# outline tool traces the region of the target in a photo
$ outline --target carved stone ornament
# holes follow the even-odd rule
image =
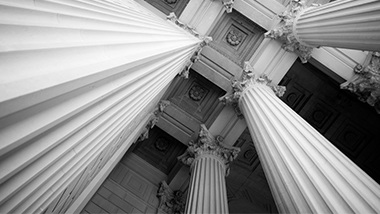
[[[271,80],[269,80],[267,76],[263,75],[259,76],[256,75],[249,63],[250,62],[245,62],[244,64],[244,68],[241,80],[240,81],[236,80],[232,80],[232,90],[222,97],[219,98],[219,102],[220,100],[224,105],[229,104],[233,106],[239,118],[242,118],[243,116],[240,109],[238,105],[239,104],[239,100],[242,95],[246,89],[253,85],[261,84],[266,85],[271,88],[278,97],[282,97],[286,90],[286,86],[280,86],[271,84]]]
[[[380,114],[380,52],[370,52],[369,56],[364,65],[358,64],[354,69],[355,74],[352,78],[341,85],[341,89],[346,89],[357,95],[359,100],[368,104],[374,107],[378,114]]]
[[[178,0],[163,0],[168,4],[175,4],[177,1]]]
[[[223,139],[221,137],[215,138],[208,130],[204,124],[200,124],[200,129],[199,136],[196,142],[191,141],[188,143],[188,147],[184,154],[183,154],[177,158],[181,161],[187,165],[192,165],[195,159],[205,154],[208,154],[216,156],[223,160],[226,167],[226,177],[229,173],[229,165],[237,156],[240,151],[240,148],[229,146],[220,141]]]
[[[241,35],[239,35],[239,33],[233,30],[229,31],[226,37],[227,43],[231,45],[232,46],[236,46],[240,44],[242,40],[243,36]]]
[[[165,108],[169,105],[170,105],[170,101],[165,100],[161,100],[158,104],[158,105],[154,110],[147,124],[142,131],[142,132],[138,140],[138,141],[142,141],[149,138],[149,130],[154,127],[157,123],[160,117],[163,113]]]
[[[301,0],[292,0],[285,11],[282,15],[278,15],[281,21],[278,27],[265,33],[265,37],[267,37],[280,40],[283,44],[282,43],[282,48],[289,52],[293,52],[298,55],[302,63],[306,63],[310,58],[314,47],[302,44],[297,40],[294,30],[293,32],[293,27],[295,20],[300,13],[307,8],[305,1]]]
[[[180,76],[185,78],[186,80],[189,76],[189,72],[192,65],[200,59],[200,54],[204,46],[208,45],[212,40],[212,38],[210,37],[204,37],[203,41],[199,44],[196,50],[193,54],[189,61],[186,63],[179,74]]]
[[[167,20],[169,20],[189,33],[202,41],[198,46],[197,48],[188,62],[184,65],[179,74],[180,76],[185,78],[187,79],[189,75],[189,71],[191,67],[194,63],[200,59],[200,53],[203,47],[207,45],[212,41],[212,37],[205,36],[201,36],[194,28],[180,21],[177,17],[174,12],[172,12],[167,16]]]
[[[233,8],[234,0],[222,0],[223,4],[226,9],[227,14],[228,13],[231,13]]]
[[[171,12],[166,18],[184,30],[197,38],[202,40],[203,38],[194,28],[180,21],[177,17],[174,12]]]
[[[202,100],[203,97],[207,94],[207,90],[203,87],[197,84],[194,84],[190,89],[188,93],[189,97],[193,100],[195,101],[199,101]]]
[[[220,0],[224,6],[226,10],[227,13],[231,13],[233,8],[233,5],[235,0]],[[213,1],[215,0],[210,0]]]
[[[157,192],[157,196],[159,199],[159,204],[158,208],[165,213],[170,214],[183,214],[185,209],[186,197],[186,196],[183,192],[179,190],[175,191],[171,190],[171,189],[165,181],[162,181]]]

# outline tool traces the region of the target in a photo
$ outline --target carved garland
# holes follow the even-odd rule
[[[369,56],[364,65],[358,64],[354,69],[355,74],[352,79],[349,80],[341,85],[341,89],[346,89],[357,95],[359,100],[368,104],[374,107],[378,114],[380,114],[380,52],[370,52]]]
[[[200,59],[200,54],[204,46],[208,45],[212,40],[212,37],[205,36],[201,36],[194,28],[180,21],[177,17],[173,11],[172,13],[171,13],[167,16],[167,20],[169,20],[189,33],[202,41],[198,46],[197,48],[190,59],[184,66],[181,70],[179,74],[181,76],[187,79],[189,75],[189,71],[192,65]]]
[[[149,130],[153,128],[157,123],[159,121],[160,115],[161,117],[163,113],[165,108],[170,105],[170,101],[165,100],[161,100],[158,104],[158,105],[154,110],[147,124],[144,128],[138,140],[138,141],[142,141],[149,138]]]
[[[306,63],[310,59],[312,51],[314,47],[308,46],[300,43],[297,39],[293,30],[294,23],[298,15],[307,8],[305,1],[301,0],[292,0],[289,5],[287,9],[282,15],[278,15],[281,20],[280,25],[276,28],[265,33],[265,37],[276,39],[280,40],[283,44],[282,43],[282,48],[289,52],[293,52],[298,55],[302,62],[302,63]],[[314,4],[313,6],[318,6]]]
[[[266,85],[271,88],[278,97],[282,97],[286,90],[286,86],[280,86],[271,84],[271,81],[267,76],[263,75],[257,77],[254,72],[252,67],[250,66],[249,62],[245,62],[242,76],[241,81],[236,80],[232,80],[232,90],[222,97],[219,98],[219,101],[226,105],[229,104],[233,106],[239,118],[243,118],[243,115],[238,105],[240,97],[243,95],[244,91],[252,85],[261,84]]]
[[[229,173],[229,165],[237,156],[240,151],[240,148],[234,147],[225,144],[221,141],[223,140],[220,136],[216,137],[212,136],[210,132],[209,132],[204,124],[200,124],[200,129],[199,136],[196,142],[191,141],[188,143],[188,147],[184,154],[183,154],[177,158],[181,161],[187,165],[192,165],[195,159],[200,156],[206,154],[210,154],[218,157],[223,160],[226,165],[226,177]]]

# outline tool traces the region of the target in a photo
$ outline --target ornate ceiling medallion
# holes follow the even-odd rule
[[[233,30],[229,31],[226,37],[227,43],[231,45],[232,46],[236,46],[240,44],[242,40],[243,36],[237,32]]]
[[[168,149],[169,145],[169,144],[168,140],[162,137],[159,138],[155,141],[155,145],[156,149],[162,152],[166,151]]]
[[[207,94],[207,89],[206,89],[201,86],[197,84],[194,84],[190,89],[188,94],[191,99],[195,101],[199,101],[203,99],[202,98]]]

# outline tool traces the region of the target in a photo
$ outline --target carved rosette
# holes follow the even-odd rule
[[[364,65],[357,65],[354,69],[355,74],[353,78],[340,85],[341,89],[345,89],[350,91],[358,96],[358,99],[374,107],[378,114],[380,114],[380,52],[370,52],[369,56]]]
[[[200,129],[199,136],[196,142],[190,141],[188,144],[188,148],[185,153],[178,157],[178,159],[187,165],[192,165],[197,158],[202,157],[202,155],[212,155],[217,157],[225,163],[226,167],[226,177],[229,173],[229,165],[237,156],[240,151],[240,148],[230,146],[223,143],[221,137],[216,137],[212,136],[210,132],[209,132],[204,124],[201,124]]]
[[[239,101],[241,96],[243,95],[244,91],[255,85],[259,84],[266,85],[271,88],[278,97],[282,97],[286,90],[286,86],[280,86],[272,84],[270,79],[264,75],[257,76],[254,72],[252,67],[250,66],[249,62],[245,62],[242,77],[240,81],[236,80],[232,80],[232,90],[222,97],[219,98],[219,101],[226,105],[228,104],[233,106],[239,118],[242,118],[243,116],[239,107]]]
[[[159,199],[159,204],[158,208],[164,212],[164,213],[171,214],[180,214],[184,213],[186,200],[186,196],[185,195],[181,190],[173,191],[166,182],[167,181],[164,181],[160,182],[159,188],[157,192],[157,196]]]
[[[298,55],[302,63],[306,63],[310,58],[314,47],[306,45],[307,44],[302,44],[298,41],[296,36],[296,32],[294,32],[294,25],[295,21],[299,14],[307,8],[305,1],[301,0],[292,0],[289,5],[286,11],[278,17],[282,20],[281,21],[278,27],[265,33],[265,37],[276,39],[280,40],[283,44],[282,43],[282,48],[289,52],[293,52]]]
[[[230,30],[226,36],[226,39],[227,43],[231,45],[232,46],[236,46],[240,44],[242,40],[243,36],[241,35],[237,32],[233,30],[231,30],[231,32]]]
[[[157,123],[158,122],[160,117],[163,113],[165,108],[170,105],[170,101],[166,100],[161,100],[156,107],[151,115],[151,116],[147,124],[144,128],[138,140],[138,141],[142,141],[149,138],[149,130],[153,128]]]

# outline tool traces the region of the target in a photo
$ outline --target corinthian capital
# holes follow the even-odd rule
[[[240,151],[240,148],[230,146],[225,144],[221,142],[220,138],[215,138],[208,130],[204,124],[201,124],[200,129],[199,135],[198,139],[194,142],[190,141],[188,145],[188,148],[185,153],[178,157],[178,159],[187,165],[192,165],[195,159],[204,155],[212,155],[217,157],[221,159],[226,165],[226,175],[228,175],[229,169],[229,165],[237,156]]]
[[[278,27],[267,32],[264,35],[269,38],[280,40],[282,43],[282,48],[289,52],[293,52],[298,55],[302,62],[305,63],[310,59],[312,51],[314,47],[309,46],[305,44],[300,43],[297,39],[297,35],[296,34],[294,25],[296,20],[300,13],[304,11],[307,7],[305,1],[301,0],[292,0],[283,14],[279,15],[281,21]]]
[[[254,69],[250,66],[249,62],[245,62],[242,76],[240,80],[232,80],[232,90],[222,97],[218,98],[223,104],[227,105],[228,104],[233,106],[237,114],[241,119],[243,116],[239,108],[239,101],[240,97],[244,94],[244,91],[256,85],[265,85],[272,89],[275,94],[280,97],[284,94],[286,90],[286,86],[280,86],[272,84],[270,79],[264,75],[259,75],[255,74]]]

